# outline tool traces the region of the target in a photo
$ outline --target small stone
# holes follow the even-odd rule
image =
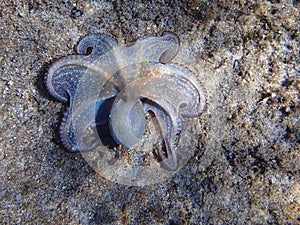
[[[14,83],[11,79],[10,81],[7,82],[7,86],[10,87],[12,87]]]
[[[73,19],[76,19],[82,16],[83,14],[83,12],[75,7],[74,7],[71,12],[71,15]]]

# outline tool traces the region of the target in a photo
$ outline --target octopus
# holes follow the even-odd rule
[[[179,39],[175,34],[167,32],[160,36],[145,36],[140,38],[133,44],[125,46],[121,45],[113,38],[105,34],[93,34],[82,37],[75,49],[77,54],[64,57],[54,62],[49,68],[45,78],[46,87],[51,95],[59,101],[69,105],[64,115],[60,128],[60,138],[64,147],[73,152],[86,151],[102,147],[111,148],[122,147],[125,151],[134,148],[143,137],[149,114],[157,120],[164,143],[164,148],[153,150],[152,155],[164,168],[172,171],[178,168],[177,146],[183,128],[182,121],[184,117],[199,117],[206,109],[206,95],[204,87],[195,74],[186,67],[171,62],[179,51]]]

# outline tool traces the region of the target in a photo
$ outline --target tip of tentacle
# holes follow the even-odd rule
[[[168,38],[173,41],[174,41],[175,44],[180,45],[180,40],[177,34],[174,33],[169,31],[167,31],[163,33],[163,36]]]
[[[165,32],[162,36],[163,40],[169,43],[171,43],[169,50],[165,51],[160,57],[159,61],[163,63],[167,63],[171,62],[172,59],[178,54],[179,50],[180,42],[179,38],[175,33],[169,32]]]
[[[172,64],[168,64],[168,66],[175,66],[179,68],[180,68],[181,71],[184,72],[193,74],[196,80],[200,85],[200,91],[203,93],[199,93],[200,97],[200,105],[202,105],[202,106],[199,111],[197,116],[199,116],[203,114],[207,109],[208,102],[207,99],[207,91],[205,87],[198,77],[195,72],[194,72],[188,67],[179,63],[170,63]]]
[[[119,45],[117,41],[111,36],[106,34],[100,33],[96,33],[92,34],[89,34],[80,38],[75,48],[75,50],[78,54],[85,55],[92,55],[96,54],[97,56],[100,52],[100,55],[103,54],[112,48],[117,46]],[[98,51],[98,54],[95,52]]]

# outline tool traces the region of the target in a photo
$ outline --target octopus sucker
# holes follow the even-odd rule
[[[45,77],[46,86],[50,94],[56,99],[69,105],[63,117],[60,129],[60,136],[63,146],[71,151],[86,151],[96,149],[101,151],[112,150],[121,145],[123,151],[132,149],[139,145],[144,136],[147,125],[147,113],[150,113],[156,118],[164,144],[164,149],[156,149],[152,151],[152,157],[166,170],[175,171],[179,168],[178,145],[183,128],[182,124],[185,117],[198,117],[203,113],[206,107],[206,91],[196,74],[184,66],[170,62],[177,56],[180,43],[179,38],[173,33],[167,32],[160,36],[147,36],[139,38],[135,43],[127,46],[119,45],[115,39],[105,34],[91,34],[80,39],[75,49],[77,54],[64,57],[58,60],[51,65]]]

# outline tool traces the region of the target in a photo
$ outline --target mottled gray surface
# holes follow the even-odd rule
[[[1,93],[0,110],[0,180],[0,221],[4,224],[201,224],[300,224],[300,156],[299,93],[300,89],[299,72],[299,3],[293,0],[282,3],[276,1],[188,1],[127,1],[67,1],[31,0],[27,1],[5,1],[0,2],[0,89]],[[127,43],[147,34],[160,34],[166,31],[172,31],[180,37],[182,46],[180,54],[174,61],[188,66],[197,73],[207,89],[209,105],[207,111],[199,120],[199,143],[195,155],[183,169],[166,182],[146,187],[127,187],[103,180],[91,169],[80,154],[72,154],[62,149],[58,135],[58,128],[65,106],[50,97],[45,89],[43,81],[47,67],[58,58],[74,53],[74,48],[80,37],[86,34],[103,32],[112,35],[121,43]]]

